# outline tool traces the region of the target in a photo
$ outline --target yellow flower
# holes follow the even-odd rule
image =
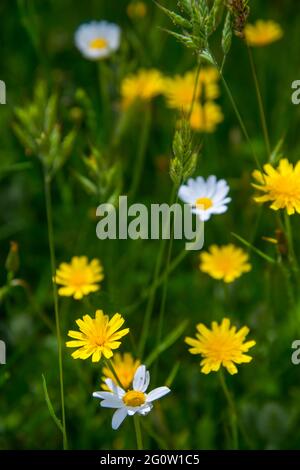
[[[300,161],[294,166],[286,159],[281,159],[276,170],[271,164],[264,165],[264,173],[262,173],[258,170],[253,171],[253,176],[259,184],[252,184],[255,188],[264,193],[264,195],[255,197],[254,200],[259,203],[270,201],[271,203],[270,207],[274,210],[285,209],[290,216],[296,212],[300,214]]]
[[[189,352],[192,354],[200,354],[203,358],[200,364],[202,373],[207,374],[213,371],[215,372],[219,370],[221,366],[225,367],[231,375],[236,374],[238,370],[235,364],[248,363],[252,360],[251,356],[244,354],[246,352],[257,343],[254,340],[245,342],[244,341],[249,332],[249,327],[243,327],[238,332],[235,326],[230,327],[230,319],[224,318],[221,324],[212,321],[211,330],[207,328],[204,324],[200,323],[196,326],[197,329],[196,338],[186,337],[185,341],[190,347]]]
[[[218,124],[223,121],[223,115],[220,106],[213,102],[209,101],[202,105],[199,103],[195,103],[193,107],[192,113],[190,119],[190,124],[192,129],[199,132],[211,133],[215,131]]]
[[[79,348],[71,354],[74,359],[87,359],[92,355],[92,362],[96,362],[100,361],[102,354],[107,360],[113,356],[113,350],[118,349],[121,343],[119,339],[128,334],[130,328],[120,329],[125,320],[118,312],[111,319],[100,310],[96,310],[95,318],[92,318],[88,315],[84,315],[82,319],[75,320],[80,330],[81,331],[69,331],[67,335],[76,340],[66,342],[66,346],[72,348]]]
[[[194,92],[196,101],[201,97],[202,99],[213,100],[219,96],[219,88],[217,82],[219,78],[219,75],[216,69],[212,67],[208,67],[201,70],[199,75],[197,88],[195,90],[196,75],[196,71],[190,71],[184,74],[183,76],[177,75],[173,78],[166,78],[164,82],[164,93],[168,107],[185,111],[189,111],[193,100]]]
[[[54,279],[56,283],[63,286],[59,288],[58,293],[62,296],[72,296],[76,299],[81,299],[83,296],[100,289],[100,285],[98,283],[104,278],[102,266],[98,259],[93,259],[89,264],[88,258],[84,256],[80,257],[75,256],[71,259],[71,263],[61,263],[59,267],[56,271],[56,275]]]
[[[248,261],[248,254],[241,249],[231,244],[219,247],[213,244],[209,249],[209,252],[204,252],[200,254],[200,263],[199,267],[201,271],[207,273],[215,279],[222,280],[226,283],[231,283],[245,272],[249,272],[251,270],[251,266]]]
[[[137,19],[145,17],[147,13],[147,7],[145,3],[141,1],[132,1],[127,7],[127,13],[129,17],[133,19]]]
[[[266,21],[258,20],[254,25],[248,24],[245,28],[245,37],[247,42],[250,46],[259,47],[267,45],[272,43],[282,38],[283,34],[283,31],[280,25],[275,22],[271,20]]]
[[[127,390],[131,387],[135,373],[140,363],[139,359],[134,360],[134,359],[130,353],[124,353],[123,356],[117,352],[111,361],[115,371],[124,389]],[[111,379],[115,382],[115,378],[111,371],[108,367],[104,367],[102,371],[104,375],[102,379],[104,383],[102,385],[102,389],[110,391],[109,387],[106,385],[105,381],[107,378]]]
[[[121,91],[122,101],[123,107],[127,107],[135,101],[139,99],[143,101],[149,101],[163,92],[163,83],[164,83],[162,74],[158,70],[154,69],[142,69],[134,75],[130,75],[123,80],[121,86]]]

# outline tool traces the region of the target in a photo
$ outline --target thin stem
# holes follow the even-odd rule
[[[139,417],[136,413],[133,417],[135,430],[137,443],[137,449],[139,450],[143,450],[143,445],[141,428],[140,424]]]
[[[160,308],[158,325],[157,336],[157,342],[156,340],[157,347],[160,343],[162,338],[164,322],[166,302],[167,298],[167,294],[169,277],[169,269],[171,258],[173,246],[173,241],[174,221],[172,225],[172,230],[170,234],[170,239],[167,253],[166,270],[166,275],[163,282],[162,293],[161,303]],[[155,382],[158,365],[158,359],[155,365],[154,378],[154,382]],[[172,201],[174,200],[176,192],[176,187],[174,184],[172,195]],[[176,204],[178,200],[178,196],[176,197]],[[173,201],[172,203],[169,205],[172,205]]]
[[[232,435],[233,449],[236,450],[238,449],[238,436],[237,419],[237,415],[234,401],[230,393],[226,383],[224,375],[222,370],[220,370],[219,375],[220,383],[226,399],[228,404],[231,424]]]
[[[195,82],[193,91],[193,95],[190,109],[189,114],[189,118],[191,117],[196,99],[199,80],[201,68],[201,60],[199,57],[198,62],[198,64],[196,72]]]
[[[59,379],[60,383],[61,407],[62,416],[63,438],[63,447],[66,451],[68,447],[66,425],[64,391],[63,366],[62,359],[62,344],[60,324],[58,304],[58,299],[57,288],[54,279],[55,277],[56,263],[54,241],[53,220],[52,211],[51,184],[50,180],[45,173],[44,181],[45,197],[46,204],[47,222],[49,244],[51,264],[52,283],[54,304],[55,315],[56,331],[58,350]]]
[[[142,329],[138,351],[139,351],[139,357],[142,358],[144,354],[147,336],[149,331],[150,324],[153,311],[154,304],[156,291],[160,284],[158,282],[158,278],[162,263],[163,256],[165,245],[166,240],[162,239],[160,245],[158,256],[156,261],[154,275],[152,284],[148,290],[146,290],[139,300],[135,305],[140,304],[143,300],[143,299],[149,295]]]
[[[297,266],[297,260],[295,254],[294,244],[293,241],[292,230],[290,220],[290,216],[286,213],[288,212],[284,211],[284,218],[285,230],[288,243],[288,250],[289,260],[290,262],[294,267]]]
[[[261,124],[263,132],[268,159],[270,158],[271,152],[271,148],[269,135],[268,130],[262,97],[259,84],[258,78],[254,61],[252,51],[249,45],[247,46],[250,63],[253,78],[256,91],[257,98],[259,109]]]
[[[142,293],[139,299],[135,302],[127,307],[124,307],[123,310],[128,314],[137,309],[142,303],[144,299],[148,297],[152,289],[155,291],[164,281],[167,275],[171,274],[185,258],[189,252],[189,251],[184,248],[170,264],[168,268],[158,277],[154,279],[153,283],[150,287],[145,289]]]
[[[110,123],[111,113],[109,96],[107,84],[107,66],[103,60],[99,60],[97,66],[98,64],[98,73],[99,89],[101,102],[102,112],[102,121],[101,125],[106,133],[110,127]]]
[[[137,191],[139,187],[140,182],[143,170],[146,153],[147,146],[149,138],[150,133],[151,121],[151,110],[150,106],[146,106],[145,112],[142,121],[142,127],[139,142],[136,160],[135,161],[133,177],[131,187],[129,191],[130,197],[134,200]]]
[[[213,58],[214,63],[218,70],[223,84],[226,92],[230,101],[237,118],[245,138],[249,145],[251,149],[252,155],[254,159],[256,166],[262,171],[261,165],[259,161],[255,151],[251,140],[244,122],[237,105],[233,96],[230,88],[223,74],[222,68],[218,65],[217,61]]]
[[[161,269],[166,242],[166,240],[162,238],[160,242],[160,246],[156,262],[154,276],[152,284],[149,289],[144,292],[143,299],[149,295],[141,336],[139,347],[139,357],[143,357],[147,337],[149,332],[149,328],[151,320],[155,298],[156,291],[160,284],[158,281],[158,277]],[[171,206],[175,197],[176,189],[174,185],[170,198],[170,206]],[[163,233],[165,230],[165,225],[163,228]]]
[[[124,388],[118,376],[111,360],[109,360],[105,359],[104,361],[107,367],[109,368],[113,375],[116,380],[117,384],[122,388]]]

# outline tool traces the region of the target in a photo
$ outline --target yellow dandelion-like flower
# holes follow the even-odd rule
[[[132,1],[127,7],[127,13],[130,18],[134,19],[138,19],[143,18],[146,16],[147,12],[147,7],[145,3],[141,1]]]
[[[248,363],[252,360],[251,356],[244,354],[257,343],[254,340],[245,342],[244,341],[249,332],[249,327],[242,327],[238,332],[235,326],[230,326],[230,320],[225,317],[219,325],[217,322],[212,322],[211,329],[208,329],[204,324],[200,323],[196,326],[197,331],[196,338],[186,337],[185,341],[190,347],[189,352],[192,354],[200,354],[203,358],[200,364],[202,373],[207,374],[211,372],[217,372],[221,366],[225,367],[231,375],[236,374],[238,370],[235,364]]]
[[[199,103],[195,103],[193,107],[192,113],[190,119],[190,124],[192,129],[199,132],[207,133],[211,133],[215,131],[218,124],[222,122],[224,117],[223,116],[220,106],[213,102],[209,101],[202,105]]]
[[[211,100],[216,99],[220,94],[217,82],[219,78],[218,71],[212,67],[208,67],[201,70],[199,75],[197,88],[195,90],[196,75],[196,71],[189,71],[182,76],[178,75],[172,78],[166,78],[164,82],[164,95],[166,99],[168,107],[185,111],[189,111],[195,94],[195,100],[197,100],[201,97],[202,99]]]
[[[58,294],[62,296],[73,296],[76,300],[80,299],[84,296],[96,291],[100,289],[100,285],[98,283],[104,278],[102,265],[99,260],[94,259],[89,263],[87,256],[78,257],[76,256],[72,258],[70,263],[61,263],[59,267],[56,271],[56,275],[54,279],[57,284],[64,286],[59,288]]]
[[[92,356],[92,362],[96,362],[100,361],[102,354],[106,359],[110,359],[113,355],[113,350],[118,349],[121,343],[119,340],[129,332],[129,328],[119,330],[126,320],[117,312],[111,319],[100,310],[96,310],[95,318],[92,318],[88,315],[84,315],[82,319],[75,320],[80,330],[81,331],[69,331],[67,335],[76,340],[66,342],[66,346],[72,348],[79,348],[71,354],[73,358],[85,360]]]
[[[147,69],[142,69],[136,73],[136,74],[125,77],[121,84],[121,90],[122,104],[125,108],[137,100],[149,101],[157,96],[162,93],[163,89],[164,83],[163,77],[160,71],[153,69],[145,70]]]
[[[242,274],[251,270],[251,266],[249,263],[249,258],[247,253],[243,250],[231,244],[219,247],[213,244],[209,249],[209,252],[204,252],[200,254],[200,262],[199,269],[203,272],[207,273],[215,279],[222,280],[226,283],[230,283],[241,276]]]
[[[136,359],[129,353],[124,353],[123,355],[116,353],[111,361],[114,369],[124,389],[127,390],[131,388],[135,373],[140,364],[140,360]],[[103,380],[102,389],[105,390],[111,391],[105,382],[106,379],[111,379],[115,382],[115,378],[111,371],[108,367],[104,367],[102,371],[103,375],[102,380]]]
[[[262,203],[270,201],[271,203],[270,207],[274,210],[285,209],[288,215],[294,214],[295,212],[300,213],[300,160],[295,166],[286,159],[281,159],[276,170],[271,164],[265,164],[263,168],[265,173],[263,173],[258,170],[253,171],[253,176],[259,184],[252,184],[255,188],[264,193],[264,195],[255,197],[254,200],[259,203]]]
[[[250,46],[259,47],[265,46],[270,44],[281,39],[283,35],[283,31],[280,25],[275,22],[271,20],[266,21],[258,20],[254,25],[250,24],[247,24],[244,31],[245,35],[246,41]]]

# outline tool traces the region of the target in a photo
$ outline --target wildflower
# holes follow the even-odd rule
[[[119,340],[129,332],[129,328],[119,330],[126,320],[117,312],[111,319],[100,310],[96,310],[95,318],[92,318],[88,315],[84,315],[82,319],[75,320],[80,330],[81,331],[69,331],[67,335],[76,340],[66,342],[66,346],[72,348],[79,348],[71,354],[74,359],[87,359],[92,355],[92,362],[96,362],[100,361],[102,354],[107,360],[113,356],[113,350],[118,349],[121,343]]]
[[[272,43],[281,39],[283,35],[283,31],[280,25],[275,22],[271,20],[265,21],[259,20],[253,25],[247,24],[245,28],[245,35],[246,41],[250,46],[259,47],[271,44]]]
[[[72,258],[70,263],[61,263],[59,267],[56,271],[55,282],[64,287],[60,287],[58,291],[59,295],[64,296],[73,296],[74,299],[80,299],[84,296],[96,291],[100,289],[100,285],[98,283],[104,278],[102,266],[98,259],[93,259],[89,264],[88,258],[84,256],[80,257],[76,256]]]
[[[116,385],[112,379],[106,379],[106,385],[113,392],[99,391],[93,393],[93,397],[101,399],[100,406],[107,408],[115,408],[116,410],[112,419],[112,427],[114,430],[118,429],[122,422],[123,422],[127,415],[132,416],[136,413],[143,416],[147,415],[153,409],[153,401],[163,397],[170,392],[169,388],[165,386],[156,388],[147,394],[146,391],[150,382],[150,374],[146,369],[145,365],[140,365],[136,371],[134,376],[132,389],[126,391],[122,388]]]
[[[75,44],[84,57],[91,60],[99,60],[109,56],[119,48],[121,31],[118,25],[104,21],[96,22],[98,21],[91,21],[93,22],[83,24],[78,28],[75,34]]]
[[[220,106],[211,101],[208,101],[203,105],[199,103],[195,103],[190,117],[190,122],[191,128],[198,132],[202,132],[211,133],[215,131],[216,127],[219,123],[223,121],[223,115]]]
[[[132,1],[127,7],[127,13],[130,18],[135,19],[143,18],[146,16],[147,12],[147,7],[145,3],[141,1]]]
[[[213,100],[219,96],[219,88],[217,82],[219,78],[219,75],[216,69],[212,67],[208,67],[201,70],[198,79],[198,84],[195,90],[196,76],[196,72],[192,71],[186,72],[183,76],[177,75],[173,78],[166,78],[164,82],[164,93],[168,107],[185,111],[189,111],[194,97],[196,102],[200,97],[203,99]]]
[[[157,96],[162,93],[164,81],[161,72],[155,69],[140,69],[136,74],[128,76],[122,81],[121,87],[121,91],[122,101],[123,107],[127,107],[131,104],[138,99],[144,101],[149,101]]]
[[[134,376],[136,371],[140,364],[140,362],[137,358],[135,361],[130,353],[124,353],[123,356],[117,352],[111,360],[114,369],[125,390],[129,389],[133,381]],[[105,390],[111,391],[104,381],[108,378],[114,380],[115,380],[114,376],[111,371],[108,367],[104,367],[102,371],[104,375],[103,380],[102,388]]]
[[[227,205],[231,200],[231,198],[226,197],[229,191],[229,187],[226,181],[222,179],[217,181],[216,176],[212,175],[206,180],[202,177],[198,177],[195,179],[190,178],[185,185],[181,185],[178,195],[183,202],[191,204],[192,208],[192,213],[197,214],[202,221],[206,221],[210,219],[211,215],[216,214],[221,214],[227,211]]]
[[[248,261],[249,257],[247,253],[240,248],[236,247],[232,244],[220,247],[213,245],[209,248],[209,252],[204,252],[200,254],[200,263],[199,267],[201,271],[209,274],[214,279],[222,280],[226,283],[230,283],[241,276],[242,274],[251,270],[251,266]]]
[[[257,343],[254,340],[245,342],[244,341],[249,332],[249,327],[244,327],[237,331],[235,326],[230,326],[230,320],[225,317],[219,325],[216,321],[212,322],[211,329],[208,329],[204,324],[200,323],[196,326],[197,329],[196,338],[186,337],[185,342],[192,347],[188,350],[192,354],[200,354],[203,358],[200,364],[202,373],[207,374],[213,371],[215,372],[219,370],[221,366],[225,367],[230,374],[236,374],[238,370],[235,364],[248,363],[252,360],[251,356],[244,354],[246,352]]]
[[[286,159],[281,159],[277,168],[276,169],[270,164],[264,165],[264,174],[258,170],[253,171],[253,176],[259,184],[252,184],[255,188],[264,193],[264,195],[255,197],[254,200],[259,203],[271,201],[270,207],[274,210],[285,209],[288,215],[294,214],[295,212],[300,213],[300,160],[295,166]]]

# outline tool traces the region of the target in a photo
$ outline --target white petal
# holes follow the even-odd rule
[[[167,394],[171,391],[168,387],[164,386],[163,387],[159,387],[151,391],[147,396],[147,402],[151,402],[160,398]]]
[[[225,205],[220,205],[222,206],[219,206],[213,209],[213,213],[216,214],[221,214],[225,213],[228,209],[229,208]]]
[[[149,385],[150,381],[150,375],[149,371],[146,371],[145,380],[144,384],[141,390],[142,392],[146,392],[147,389]]]
[[[102,391],[98,391],[93,393],[93,397],[96,398],[104,399],[108,399],[116,397],[115,393]]]
[[[152,403],[147,403],[141,407],[138,411],[137,413],[143,416],[145,416],[151,411],[153,407]]]
[[[210,198],[215,194],[216,188],[216,176],[212,175],[208,177],[206,184],[206,197]]]
[[[136,370],[133,382],[133,389],[137,391],[142,391],[145,382],[146,376],[146,369],[145,365],[140,365]]]
[[[112,429],[117,430],[127,416],[127,411],[125,407],[117,410],[114,414],[112,418]]]
[[[110,399],[106,399],[100,402],[100,406],[104,408],[119,408],[124,407],[124,405],[123,401],[117,398],[114,398]]]
[[[121,398],[124,396],[125,392],[121,387],[117,386],[113,380],[108,378],[105,381],[106,385],[112,390],[114,394]]]
[[[178,196],[183,202],[187,203],[194,204],[197,198],[193,190],[187,186],[183,185],[179,187]]]

